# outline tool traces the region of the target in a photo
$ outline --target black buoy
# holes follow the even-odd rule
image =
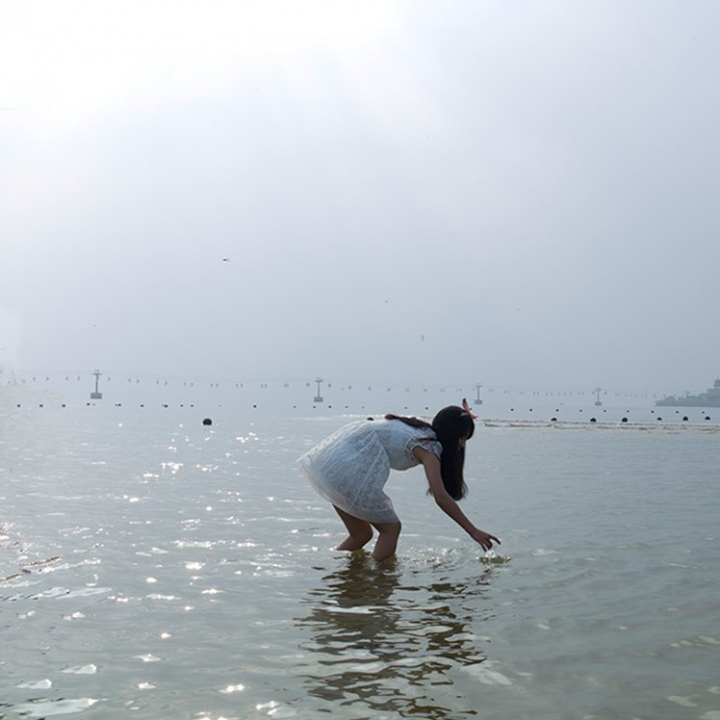
[[[711,420],[711,417],[709,416],[705,416],[704,420],[705,419],[707,421]]]
[[[657,419],[658,421],[662,421],[662,417],[658,416]]]
[[[557,418],[556,417],[552,417],[551,420],[551,422],[557,422]]]
[[[628,421],[627,417],[623,417],[621,421],[623,423],[627,423]]]
[[[682,420],[685,422],[688,421],[688,416],[683,416]]]
[[[203,421],[202,420],[204,426],[211,426],[212,424],[212,420],[209,418],[204,418]]]
[[[592,417],[590,420],[591,423],[596,423],[597,421],[595,417]]]

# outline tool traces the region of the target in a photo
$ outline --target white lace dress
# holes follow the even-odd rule
[[[334,505],[354,516],[375,523],[399,522],[391,501],[383,489],[391,470],[405,470],[420,464],[411,452],[419,445],[440,457],[442,447],[431,428],[415,428],[399,420],[383,420],[362,420],[345,426],[324,440],[297,461],[301,469],[319,493]]]

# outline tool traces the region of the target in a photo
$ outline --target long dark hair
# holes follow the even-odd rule
[[[417,428],[427,428],[433,430],[443,449],[440,458],[442,482],[447,492],[454,500],[460,500],[467,494],[468,490],[463,475],[465,452],[458,444],[462,438],[469,439],[473,436],[475,424],[472,418],[463,408],[456,406],[448,406],[437,413],[431,424],[418,418],[388,414],[384,417],[389,420],[395,419]]]

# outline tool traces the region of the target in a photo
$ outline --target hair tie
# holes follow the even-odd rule
[[[466,414],[471,417],[470,418],[474,420],[478,417],[472,413],[469,405],[466,399],[464,397],[462,401],[462,406],[465,414]]]

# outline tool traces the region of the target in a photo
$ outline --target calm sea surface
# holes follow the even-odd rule
[[[345,536],[331,508],[311,491],[294,466],[294,459],[330,432],[365,414],[398,410],[379,399],[371,408],[334,410],[309,406],[163,407],[38,403],[0,404],[0,719],[72,717],[217,720],[233,718],[405,718],[518,720],[613,718],[720,720],[720,426],[709,421],[660,423],[646,410],[642,420],[620,423],[621,410],[595,424],[562,418],[559,423],[504,419],[481,426],[467,448],[466,474],[471,490],[462,507],[477,524],[504,540],[495,557],[488,557],[427,498],[420,470],[393,474],[388,487],[404,526],[396,560],[376,565],[364,551],[348,555],[332,549]]]

